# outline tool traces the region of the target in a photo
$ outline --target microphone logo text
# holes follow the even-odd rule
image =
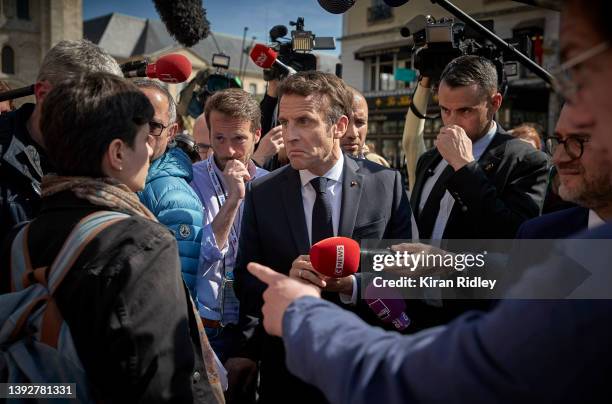
[[[337,245],[336,248],[336,261],[334,273],[339,276],[341,276],[343,272],[344,266],[345,249],[344,245]]]

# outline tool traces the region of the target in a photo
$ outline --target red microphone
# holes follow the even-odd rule
[[[262,44],[256,44],[250,52],[250,56],[253,62],[258,66],[262,68],[267,69],[271,68],[275,64],[276,64],[286,70],[290,74],[295,74],[296,70],[287,65],[280,61],[277,57],[277,53],[272,49]]]
[[[320,241],[313,245],[310,250],[310,258],[313,268],[318,272],[329,277],[336,278],[345,277],[358,271],[360,260],[360,248],[358,243],[354,240],[344,237],[332,237]]]
[[[149,63],[145,60],[130,62],[120,65],[125,77],[147,77],[169,83],[180,83],[188,80],[192,72],[192,65],[188,58],[180,54],[170,54],[160,57],[155,63]]]

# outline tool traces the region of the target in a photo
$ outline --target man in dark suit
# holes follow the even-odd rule
[[[547,239],[568,238],[575,234],[595,227],[612,219],[612,166],[606,154],[606,149],[597,138],[593,139],[591,135],[593,128],[594,120],[592,116],[579,112],[573,104],[567,103],[561,111],[555,132],[556,144],[553,153],[553,161],[558,171],[560,183],[558,193],[563,200],[575,203],[580,206],[551,213],[526,221],[519,229],[516,238],[525,239]]]
[[[265,285],[246,271],[246,265],[252,261],[263,263],[287,275],[295,260],[306,260],[311,245],[327,237],[343,236],[355,239],[411,239],[411,210],[399,173],[366,160],[358,160],[342,153],[340,141],[346,130],[351,115],[352,94],[343,81],[333,75],[319,72],[303,72],[289,77],[281,84],[279,120],[283,127],[283,138],[290,164],[269,174],[266,178],[249,183],[246,195],[236,269],[236,291],[241,303],[241,315],[256,323],[261,316],[262,298]],[[286,369],[282,340],[265,334],[259,327],[247,345],[259,351],[261,363],[260,402],[326,403],[319,391],[295,378]],[[325,285],[331,299],[340,304],[337,291],[346,294],[346,302],[355,300],[357,286],[353,276]],[[303,271],[304,275],[314,276],[311,271]]]
[[[548,160],[545,154],[506,133],[493,119],[503,100],[497,86],[498,78],[494,65],[485,58],[474,56],[463,56],[452,61],[443,71],[438,91],[439,103],[444,124],[435,142],[436,147],[422,155],[417,164],[415,185],[412,191],[411,203],[417,222],[420,239],[462,239],[513,238],[522,222],[540,214],[546,188]]]
[[[266,329],[274,335],[283,335],[289,368],[303,379],[319,387],[336,403],[362,404],[374,401],[387,403],[424,402],[484,403],[547,402],[598,402],[608,394],[612,359],[611,352],[605,348],[612,337],[612,324],[609,320],[612,304],[610,299],[552,301],[504,300],[488,313],[468,313],[450,324],[412,336],[402,336],[368,327],[354,317],[316,298],[317,290],[252,264],[251,270],[270,284],[264,308]],[[561,20],[561,53],[564,63],[561,78],[572,78],[565,85],[557,87],[573,103],[595,117],[591,140],[608,151],[608,161],[612,161],[612,97],[612,69],[605,67],[612,65],[612,29],[608,17],[612,11],[612,1],[592,0],[586,8],[582,0],[566,0]],[[561,258],[576,269],[583,268],[595,275],[599,273],[610,274],[611,249],[602,249],[593,254],[571,248],[574,242],[560,239],[557,243],[559,255],[553,253],[543,266],[531,268],[529,272],[554,282]],[[612,225],[608,223],[582,234],[583,238],[612,238]],[[524,279],[521,284],[531,286],[531,279]]]

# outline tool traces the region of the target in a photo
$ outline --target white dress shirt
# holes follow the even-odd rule
[[[342,196],[342,178],[344,162],[344,156],[340,153],[340,158],[331,169],[321,176],[328,179],[327,184],[327,194],[331,197],[332,215],[332,219],[334,236],[338,235]],[[312,246],[312,213],[316,197],[316,192],[310,182],[313,178],[320,177],[307,170],[299,170],[301,185],[301,189],[305,219],[310,243]]]
[[[438,215],[435,222],[431,237],[432,240],[438,240],[442,239],[444,231],[453,207],[455,200],[450,193],[446,191],[440,202],[440,207]],[[421,212],[432,190],[442,173],[448,165],[447,161],[443,159],[436,167],[432,176],[425,182],[419,203],[419,212]],[[497,130],[497,124],[493,120],[491,127],[487,133],[472,145],[472,152],[475,161],[478,161],[493,139]]]
[[[605,224],[605,222],[594,210],[590,209],[589,211],[588,220],[588,230],[594,229],[595,228],[601,225]]]

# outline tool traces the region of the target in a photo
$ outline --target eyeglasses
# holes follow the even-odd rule
[[[569,101],[574,100],[581,86],[575,79],[574,74],[577,67],[592,58],[604,52],[610,48],[610,44],[607,42],[603,42],[596,46],[585,51],[561,64],[558,68],[554,69],[552,73],[553,77],[552,84],[553,90],[559,94],[565,99]]]
[[[547,139],[547,144],[552,156],[556,152],[557,146],[561,144],[564,148],[567,155],[573,160],[580,159],[584,152],[584,143],[589,142],[590,138],[571,136],[564,140],[561,140],[554,136],[545,138]]]
[[[164,125],[158,122],[154,121],[150,121],[149,124],[149,135],[157,137],[161,136],[164,130],[170,126],[168,125]]]

